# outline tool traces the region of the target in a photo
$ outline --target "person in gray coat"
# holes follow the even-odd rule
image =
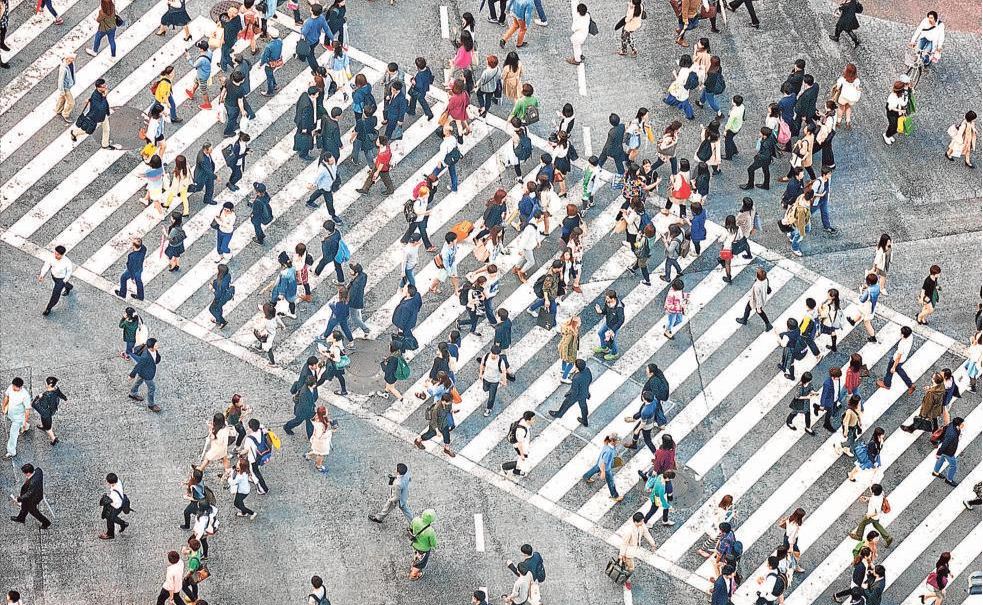
[[[382,523],[392,510],[398,506],[406,518],[409,523],[413,518],[413,513],[407,502],[408,498],[409,486],[411,478],[407,465],[401,462],[396,464],[396,473],[388,475],[389,495],[387,500],[380,511],[369,516],[370,520],[376,523]]]

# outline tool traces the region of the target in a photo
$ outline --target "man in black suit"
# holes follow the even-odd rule
[[[295,434],[292,430],[303,423],[308,439],[313,435],[313,427],[312,420],[315,414],[316,404],[318,398],[317,385],[317,379],[312,375],[307,377],[305,385],[300,390],[294,405],[293,413],[294,417],[283,426],[284,432],[291,435]]]
[[[587,402],[590,397],[590,393],[589,388],[592,381],[592,374],[589,369],[585,360],[581,359],[577,359],[575,365],[577,372],[572,381],[570,388],[564,397],[563,403],[557,411],[551,410],[547,413],[554,418],[561,418],[575,403],[579,405],[581,412],[581,416],[577,419],[584,427],[588,426],[587,420],[589,413]]]
[[[319,145],[322,151],[330,154],[338,162],[342,145],[340,129],[340,120],[342,113],[341,107],[332,107],[329,114],[323,114],[320,119],[320,124],[318,136],[319,141]],[[337,183],[335,187],[337,190]]]
[[[625,171],[624,163],[627,158],[624,148],[624,142],[626,127],[621,122],[620,117],[616,114],[612,113],[609,117],[610,128],[603,148],[598,158],[598,167],[602,169],[609,156],[613,159],[619,176],[623,175]]]
[[[744,190],[751,190],[755,185],[755,172],[759,169],[763,171],[764,182],[756,186],[761,189],[768,190],[770,187],[770,166],[776,151],[776,140],[771,129],[763,126],[760,130],[760,140],[757,153],[752,163],[747,169],[748,177],[748,182],[739,187]]]
[[[202,147],[197,157],[193,177],[193,184],[187,188],[189,192],[193,193],[204,190],[203,204],[217,205],[213,198],[214,192],[214,186],[216,178],[214,161],[211,156],[212,150],[211,144],[206,142]]]
[[[296,127],[293,150],[297,152],[301,160],[308,161],[314,160],[310,154],[314,146],[313,133],[316,126],[316,101],[318,93],[318,88],[311,86],[298,100],[295,106],[294,123]]]
[[[37,508],[44,498],[43,489],[43,473],[41,469],[36,469],[31,463],[22,465],[21,470],[25,477],[19,496],[11,498],[20,505],[20,511],[18,515],[12,516],[11,520],[25,524],[28,513],[40,521],[42,530],[47,529],[52,523]]]

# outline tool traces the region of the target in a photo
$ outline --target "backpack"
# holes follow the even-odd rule
[[[267,225],[273,222],[274,218],[271,206],[268,204],[264,206],[265,210],[264,214],[261,219],[262,224]]]
[[[462,306],[466,306],[468,302],[469,291],[473,288],[473,284],[465,279],[462,283],[459,294],[459,301]]]
[[[204,501],[210,506],[214,506],[216,502],[216,498],[214,492],[210,487],[202,485],[203,491]]]
[[[415,222],[416,218],[416,214],[414,210],[414,199],[409,199],[404,203],[403,210],[403,214],[405,219],[407,223],[411,223]]]
[[[117,489],[114,489],[121,498],[121,504],[120,511],[125,514],[128,514],[132,512],[129,496]]]
[[[768,575],[775,578],[774,588],[772,590],[772,595],[778,597],[782,595],[785,591],[787,589],[788,583],[787,579],[784,574],[778,573],[777,571],[769,574]]]
[[[411,372],[410,368],[405,360],[402,356],[397,356],[397,363],[395,372],[395,376],[397,380],[405,380],[411,377]]]
[[[250,438],[256,446],[256,464],[259,466],[263,466],[269,461],[272,456],[272,446],[270,442],[268,432],[263,431],[260,441],[251,435]]]
[[[349,248],[342,238],[339,242],[338,250],[334,259],[334,263],[344,263],[351,259],[351,253]]]
[[[517,420],[511,423],[509,427],[507,437],[508,443],[513,444],[518,443],[517,431],[519,427],[519,421]]]
[[[780,118],[779,121],[779,126],[777,136],[777,141],[779,144],[784,145],[789,142],[791,138],[791,134],[790,127],[785,121]]]
[[[712,154],[711,144],[709,140],[705,140],[700,143],[700,145],[696,153],[696,158],[701,161],[705,162],[709,160]]]
[[[634,247],[635,256],[640,259],[648,259],[651,255],[651,249],[647,238],[643,236],[637,240]]]
[[[532,151],[532,145],[531,140],[524,131],[519,136],[519,143],[515,150],[516,158],[520,160],[520,162],[530,158]]]
[[[545,274],[539,277],[534,284],[533,288],[535,295],[539,298],[544,298],[544,283],[546,278]]]
[[[686,82],[684,83],[684,87],[687,91],[696,89],[699,85],[699,78],[695,71],[691,71],[688,76]]]

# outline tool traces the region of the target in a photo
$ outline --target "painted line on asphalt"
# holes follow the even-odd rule
[[[951,551],[951,557],[949,565],[951,575],[956,579],[973,563],[976,557],[980,556],[980,544],[983,540],[983,524],[977,524],[973,530]],[[900,605],[921,605],[920,596],[927,593],[924,588],[924,582],[920,582],[913,592],[903,601]],[[889,577],[894,575],[893,569]]]
[[[37,12],[13,32],[8,34],[5,41],[7,45],[11,50],[6,53],[6,61],[9,62],[29,43],[41,35],[48,27],[54,23],[54,19],[47,10],[42,8],[42,12]],[[71,9],[79,0],[64,0],[63,4],[58,7],[62,15]]]
[[[485,552],[485,544],[484,527],[482,514],[477,513],[474,514],[475,536],[475,547],[477,552]]]
[[[449,22],[448,7],[444,5],[439,6],[440,22],[441,35],[443,39],[449,39]]]

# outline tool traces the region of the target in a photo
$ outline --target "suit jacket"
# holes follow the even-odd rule
[[[582,371],[578,371],[572,380],[571,386],[565,397],[569,400],[574,401],[582,401],[586,402],[590,397],[590,393],[589,388],[592,381],[592,374],[588,367]]]
[[[17,498],[18,502],[29,505],[37,505],[42,501],[44,496],[43,489],[43,472],[40,468],[36,468],[31,477],[26,480],[23,484],[20,491],[20,496]]]
[[[195,183],[202,184],[209,181],[213,182],[216,178],[214,161],[210,156],[200,151],[197,157],[193,176]]]
[[[223,24],[223,46],[227,48],[233,48],[239,34],[243,29],[243,18],[241,15],[229,20]]]
[[[339,123],[327,116],[323,116],[321,120],[319,136],[319,145],[322,150],[330,154],[337,160],[340,156],[340,152],[342,145]]]
[[[270,197],[268,193],[257,196],[251,203],[251,216],[252,222],[256,223],[257,222],[262,223],[268,216],[272,216],[272,209],[270,203]]]
[[[613,157],[616,157],[624,155],[623,143],[626,129],[624,124],[620,124],[612,127],[609,131],[603,149],[604,152]]]
[[[340,246],[341,236],[340,231],[336,230],[322,240],[321,245],[322,256],[330,262],[333,262],[336,257]]]
[[[293,413],[296,418],[309,419],[313,418],[315,414],[316,404],[318,397],[317,388],[311,389],[305,386],[301,391],[300,395],[294,405]]]
[[[314,105],[305,91],[298,100],[295,107],[294,123],[298,130],[309,133],[313,131],[315,127],[316,119]]]
[[[161,358],[159,353],[151,352],[144,344],[136,348],[131,356],[135,361],[135,365],[130,374],[131,378],[138,376],[146,380],[151,380],[155,378],[157,365]]]
[[[816,115],[816,105],[818,100],[819,92],[818,84],[813,83],[813,85],[804,91],[798,98],[795,104],[795,115],[810,118]]]
[[[141,244],[140,248],[134,251],[130,251],[127,256],[126,263],[127,271],[133,274],[138,274],[142,272],[147,251],[145,246]]]
[[[725,576],[721,575],[715,580],[711,596],[711,605],[726,605],[729,603],[733,588],[732,585],[734,580],[728,580]]]

